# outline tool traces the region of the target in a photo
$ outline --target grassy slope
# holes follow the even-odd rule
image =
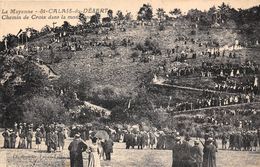
[[[207,35],[208,31],[202,31],[198,30],[196,35],[190,35],[191,29],[182,29],[171,27],[167,27],[165,31],[158,31],[156,27],[138,27],[136,28],[129,28],[125,33],[118,30],[111,32],[110,31],[108,36],[117,41],[121,41],[123,38],[130,37],[135,43],[144,42],[145,38],[150,37],[150,36],[157,41],[162,49],[163,56],[155,57],[155,60],[151,61],[148,63],[132,62],[131,55],[133,51],[130,47],[126,48],[126,47],[119,46],[116,50],[120,55],[113,58],[109,58],[108,55],[115,52],[106,47],[88,47],[86,50],[74,52],[56,52],[55,55],[60,55],[64,58],[68,57],[69,54],[73,55],[71,59],[64,59],[59,63],[53,64],[52,67],[57,73],[72,80],[88,80],[92,82],[94,86],[107,85],[111,85],[125,92],[131,92],[136,91],[136,89],[141,82],[143,75],[150,71],[154,71],[163,60],[172,61],[174,57],[167,58],[165,49],[173,48],[178,44],[182,50],[188,46],[196,51],[206,51],[206,47],[199,48],[198,45],[193,45],[189,42],[185,47],[182,42],[174,42],[177,36],[184,35],[191,38],[198,39],[203,42],[214,40],[219,41],[221,45],[229,44],[233,44],[236,39],[241,39],[234,30],[223,30],[217,29],[209,31],[209,35]],[[160,105],[164,106],[168,104],[169,95],[173,96],[172,104],[173,104],[183,101],[195,101],[201,94],[197,92],[191,92],[180,90],[175,90],[171,91],[150,93],[148,98],[154,103],[159,106]],[[259,62],[259,50],[253,49],[244,49],[236,52],[240,55],[237,59],[232,59],[232,62],[240,62],[249,59]],[[200,66],[202,61],[223,62],[229,61],[229,58],[224,58],[210,59],[207,57],[197,57],[197,60],[187,60],[187,62],[193,66]],[[84,41],[94,38],[98,40],[105,38],[105,35],[88,34],[87,37],[80,36],[76,37]],[[95,58],[95,54],[102,51],[105,56],[103,64],[98,58]],[[51,51],[45,51],[39,55],[36,55],[48,61],[48,56]],[[200,88],[204,85],[210,84],[210,81],[202,82],[199,81],[195,83],[201,84]],[[37,41],[43,42],[47,42],[50,38],[43,38]]]

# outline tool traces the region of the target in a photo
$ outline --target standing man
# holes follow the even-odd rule
[[[32,149],[32,142],[33,134],[31,128],[28,132],[26,137],[27,141],[27,149],[30,148],[28,149]]]
[[[194,146],[192,148],[192,152],[191,150],[192,154],[192,157],[195,161],[195,167],[202,167],[202,163],[203,161],[202,157],[203,155],[202,150],[199,146],[199,142],[195,140],[194,142]]]
[[[172,148],[172,167],[180,167],[181,165],[180,155],[181,151],[181,139],[180,137],[176,137],[176,142]]]
[[[227,149],[227,140],[228,138],[226,134],[227,133],[223,133],[222,137],[221,135],[222,143],[222,149],[226,149],[225,150]]]
[[[112,139],[109,138],[108,140],[105,140],[104,147],[104,149],[106,160],[111,160],[111,153],[113,153],[113,143]]]
[[[204,155],[203,153],[203,167],[216,167],[216,155],[217,149],[215,145],[213,143],[213,138],[208,138],[208,142],[207,143],[209,144],[205,144],[203,151]]]
[[[9,148],[10,146],[10,134],[7,128],[6,128],[4,132],[3,131],[2,135],[4,138],[4,148]]]
[[[192,146],[189,144],[190,138],[188,134],[185,138],[185,139],[181,145],[182,152],[180,153],[182,154],[181,157],[182,163],[185,167],[189,167],[193,166],[194,162],[195,163],[193,159],[192,158],[192,153],[191,155]]]
[[[142,133],[140,132],[138,132],[137,139],[137,143],[138,149],[143,149],[143,145],[144,141],[143,143],[144,138]]]
[[[12,130],[10,130],[10,148],[15,148],[17,135],[16,136],[16,132]]]
[[[46,132],[46,138],[45,143],[47,147],[47,152],[50,153],[51,151],[51,140],[50,142],[51,133],[48,129]]]
[[[53,132],[52,130],[51,134],[50,139],[51,137],[51,148],[55,149],[54,150],[54,153],[57,149],[58,143],[58,137],[57,133],[59,133],[57,131]]]
[[[37,140],[35,140],[37,148],[38,149],[40,149],[42,138],[43,136],[41,132],[40,133],[40,128],[38,128],[36,129],[35,138]]]
[[[126,149],[129,149],[131,144],[131,136],[129,132],[127,131],[124,136],[124,138],[126,145]]]
[[[83,167],[83,159],[82,152],[86,151],[87,147],[87,145],[81,140],[83,139],[81,139],[79,134],[76,134],[73,141],[70,144],[68,148],[68,149],[70,152],[70,166],[73,167]]]

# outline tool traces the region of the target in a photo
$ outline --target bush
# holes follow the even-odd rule
[[[36,124],[50,124],[54,122],[59,122],[66,123],[68,120],[68,115],[64,106],[62,102],[59,98],[51,96],[49,97],[34,96],[33,98],[27,100],[23,103],[24,117],[24,121]]]
[[[5,113],[4,111],[2,118],[2,123],[4,127],[13,127],[15,121],[16,122],[21,122],[23,115],[23,113],[21,107],[18,103],[14,102],[10,103],[6,108]]]
[[[94,104],[99,105],[105,108],[110,109],[111,109],[117,106],[124,106],[126,101],[130,96],[130,92],[128,92],[124,89],[122,88],[118,88],[111,85],[97,85],[99,86],[94,86],[89,90],[88,95],[88,99],[94,103]]]

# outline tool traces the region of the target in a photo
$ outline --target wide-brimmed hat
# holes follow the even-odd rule
[[[176,141],[180,141],[181,139],[179,136],[175,138]]]
[[[80,138],[80,134],[77,133],[77,135],[76,133],[74,137],[76,138]]]
[[[207,141],[212,142],[213,141],[213,137],[212,139],[211,137],[207,139]]]
[[[199,145],[199,141],[197,140],[195,140],[194,143],[195,145]]]

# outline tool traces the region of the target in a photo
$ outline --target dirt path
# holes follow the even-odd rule
[[[241,107],[246,105],[259,104],[260,104],[260,102],[253,102],[249,103],[244,103],[231,105],[219,106],[210,107],[197,109],[189,110],[182,111],[178,111],[174,112],[174,115],[183,114],[192,113],[205,110],[214,109],[222,109],[232,107]]]
[[[238,94],[239,93],[234,93],[219,91],[208,89],[203,89],[190,87],[184,86],[175,85],[162,83],[158,82],[159,83],[153,83],[154,85],[168,87],[180,89],[195,91],[201,91],[199,92],[205,91],[213,93],[220,93],[234,95]],[[255,96],[258,97],[260,96]]]

